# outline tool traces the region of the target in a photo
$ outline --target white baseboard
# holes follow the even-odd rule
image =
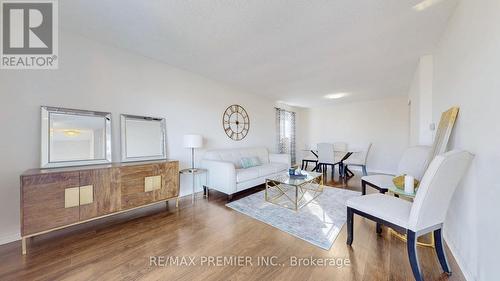
[[[7,233],[0,235],[0,245],[6,244],[9,243],[20,240],[21,238],[19,231],[14,233]]]
[[[451,238],[450,240],[448,236],[445,231],[443,234],[443,238],[448,246],[452,254],[462,273],[467,281],[471,281],[475,280],[472,276],[472,275],[467,269],[464,263],[463,264],[463,259],[459,254],[455,245]]]

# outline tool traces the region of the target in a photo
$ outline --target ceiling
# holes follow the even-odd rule
[[[308,107],[328,103],[383,98],[391,96],[406,95],[419,57],[432,52],[458,0],[444,0],[425,10],[419,12],[411,8],[423,0],[262,0],[258,1],[236,0],[151,0],[147,1],[129,0],[73,0],[59,2],[60,27],[92,39],[116,46],[216,80],[242,91],[264,96],[290,104]],[[323,95],[345,91],[352,95],[336,100],[324,100]]]

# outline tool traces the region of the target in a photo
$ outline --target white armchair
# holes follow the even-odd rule
[[[290,155],[286,154],[270,154],[266,148],[240,148],[242,149],[219,150],[213,150],[205,153],[201,162],[201,167],[208,170],[208,182],[206,188],[210,188],[215,189],[228,195],[230,201],[234,193],[265,183],[265,179],[274,175],[281,173],[286,172],[290,166],[291,162]],[[241,167],[241,157],[257,157],[261,165],[244,169]]]
[[[399,163],[398,168],[397,175],[407,174],[412,176],[416,179],[420,180],[422,177],[428,162],[430,150],[430,146],[414,146],[406,149]],[[386,193],[390,187],[394,187],[393,179],[395,175],[370,175],[362,177],[361,181],[362,187],[362,194],[365,195],[366,193],[366,186],[372,187],[376,189],[381,193]]]
[[[416,249],[417,238],[430,232],[434,232],[435,250],[443,271],[450,275],[451,271],[447,261],[443,245],[441,232],[446,214],[452,197],[455,190],[474,156],[467,151],[452,151],[447,153],[436,156],[425,173],[413,203],[401,199],[380,194],[373,194],[349,199],[346,203],[347,207],[347,230],[348,234],[347,245],[353,245],[353,226],[354,214],[364,217],[390,227],[398,232],[407,234],[407,247],[409,260],[416,281],[423,281]]]

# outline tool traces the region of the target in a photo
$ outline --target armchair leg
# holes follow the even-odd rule
[[[362,195],[366,195],[366,183],[363,179],[362,182]]]
[[[447,260],[446,254],[444,248],[442,236],[442,229],[439,229],[434,231],[434,240],[436,253],[442,268],[442,269],[446,274],[451,275],[451,270]]]
[[[407,248],[409,260],[415,280],[418,281],[423,281],[423,278],[420,269],[417,252],[417,240],[416,233],[408,229],[407,234]]]
[[[352,209],[348,207],[347,210],[347,245],[351,246],[353,242],[353,223],[354,214]]]

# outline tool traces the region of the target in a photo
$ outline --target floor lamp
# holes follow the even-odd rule
[[[183,143],[185,148],[190,148],[191,150],[191,169],[192,171],[196,171],[195,164],[195,149],[197,148],[201,148],[203,145],[203,137],[200,135],[192,134],[188,134],[190,135],[184,135],[184,139]]]

